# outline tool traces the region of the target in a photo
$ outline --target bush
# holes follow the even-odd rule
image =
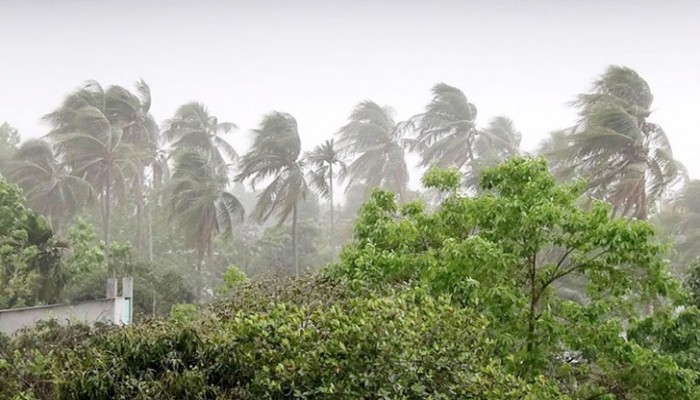
[[[307,307],[280,303],[263,312],[237,312],[225,318],[207,315],[185,326],[160,322],[151,322],[132,329],[125,329],[99,339],[84,353],[73,353],[66,362],[59,390],[62,399],[113,398],[148,399],[184,398],[210,399],[243,395],[252,398],[280,399],[383,398],[408,399],[430,397],[435,399],[470,398],[508,399],[537,398],[561,398],[554,385],[543,381],[529,384],[506,372],[498,359],[493,357],[495,343],[486,338],[487,321],[468,310],[457,307],[447,298],[435,298],[415,291],[385,296],[371,296],[340,301],[330,307],[312,309]]]

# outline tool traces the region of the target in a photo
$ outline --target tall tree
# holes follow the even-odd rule
[[[64,100],[61,106],[43,118],[53,127],[47,136],[55,142],[59,157],[70,167],[73,174],[82,178],[91,183],[100,197],[102,206],[103,236],[105,244],[105,255],[109,256],[109,248],[111,241],[111,217],[114,195],[123,199],[127,191],[127,184],[129,177],[136,173],[138,168],[135,161],[139,153],[134,145],[125,140],[125,130],[135,123],[132,117],[122,111],[121,107],[116,107],[113,98],[123,90],[117,87],[110,87],[106,92],[98,82],[90,81],[83,87],[68,95]]]
[[[306,197],[309,190],[304,174],[304,163],[301,157],[301,144],[296,120],[289,114],[274,111],[264,116],[258,129],[253,130],[254,140],[251,149],[241,158],[241,171],[237,176],[236,180],[241,181],[249,179],[253,187],[259,182],[273,179],[260,194],[255,209],[251,215],[258,221],[265,221],[275,213],[278,218],[278,225],[283,224],[291,214],[292,220],[292,230],[293,262],[295,274],[299,274],[298,220],[298,206]]]
[[[146,203],[150,185],[154,185],[155,181],[159,179],[162,166],[160,143],[160,134],[158,126],[150,112],[152,101],[150,87],[142,80],[135,82],[136,94],[118,86],[111,86],[106,93],[108,103],[106,106],[112,118],[123,124],[123,140],[133,146],[133,153],[132,158],[135,168],[135,172],[131,177],[129,184],[129,194],[134,198],[136,209],[136,222],[135,242],[138,250],[144,251],[146,247],[150,247],[151,235],[144,235],[147,216]]]
[[[512,121],[505,117],[495,117],[487,128],[481,130],[476,127],[477,107],[471,103],[460,89],[440,82],[432,88],[433,98],[426,107],[425,112],[414,117],[416,123],[417,137],[411,141],[414,150],[418,150],[421,156],[421,166],[458,167],[464,174],[464,186],[468,189],[475,191],[483,168],[496,165],[509,157],[520,154],[520,145],[521,135],[514,127]]]
[[[204,150],[191,148],[176,152],[173,175],[165,190],[165,200],[169,210],[169,218],[177,223],[178,227],[184,232],[188,242],[197,253],[197,286],[196,294],[200,296],[201,284],[201,278],[205,259],[211,259],[212,253],[212,245],[215,235],[219,234],[230,235],[236,224],[243,221],[244,215],[244,209],[237,197],[225,190],[229,183],[227,170],[226,166],[220,164],[213,159],[214,155]]]
[[[305,155],[306,162],[314,169],[309,170],[308,175],[310,185],[324,198],[329,200],[330,204],[330,216],[331,240],[334,240],[334,180],[339,175],[344,174],[347,168],[342,155],[335,145],[334,139],[330,139],[319,145]],[[334,167],[337,168],[334,172]]]
[[[454,166],[460,168],[474,161],[475,157],[474,147],[478,133],[476,126],[477,107],[469,101],[461,90],[444,83],[438,83],[432,88],[433,98],[426,108],[425,112],[414,117],[417,123],[417,140],[422,159],[422,166],[436,165],[440,167]]]
[[[8,178],[19,185],[24,191],[29,206],[34,210],[48,217],[54,231],[60,231],[61,227],[94,198],[94,192],[90,184],[79,176],[72,175],[67,167],[59,162],[50,143],[41,139],[32,139],[23,143],[13,157],[8,165],[9,171]]]
[[[613,204],[613,214],[647,220],[650,206],[678,176],[678,163],[674,160],[670,143],[662,127],[649,121],[653,99],[649,84],[634,71],[625,67],[611,66],[594,82],[591,92],[579,95],[574,104],[578,108],[580,117],[577,125],[569,130],[568,146],[558,151],[563,152],[555,157],[568,159],[564,166],[571,171],[565,173],[585,178],[588,183],[588,193],[594,197],[603,199]]]
[[[230,161],[236,161],[238,156],[235,150],[221,135],[237,129],[236,125],[230,122],[219,122],[218,118],[211,115],[203,104],[196,102],[192,102],[181,106],[176,112],[173,118],[165,121],[163,135],[164,139],[170,143],[174,152],[187,148],[197,148],[211,152],[214,161],[221,164],[227,164],[227,156]]]
[[[408,122],[396,122],[394,118],[394,111],[388,107],[382,107],[372,101],[367,100],[360,103],[356,106],[349,118],[349,122],[339,130],[339,145],[341,150],[346,151],[356,156],[347,168],[348,182],[347,188],[357,184],[363,184],[368,191],[378,187],[393,191],[398,194],[400,199],[405,199],[409,178],[409,174],[405,158],[405,151],[402,145],[402,140],[406,132],[412,125]]]

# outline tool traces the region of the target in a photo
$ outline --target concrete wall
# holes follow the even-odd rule
[[[107,298],[73,304],[61,304],[2,310],[0,310],[0,332],[10,335],[23,328],[32,326],[41,320],[56,319],[58,323],[65,324],[72,322],[80,322],[90,324],[97,322],[127,325],[131,323],[133,287],[131,278],[124,278],[122,296],[117,298],[117,280],[112,278],[107,282]]]

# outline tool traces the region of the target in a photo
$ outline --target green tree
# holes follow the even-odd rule
[[[422,287],[435,295],[449,294],[455,302],[477,310],[489,319],[492,337],[503,351],[502,356],[513,372],[529,380],[548,372],[564,382],[572,379],[582,397],[615,393],[618,384],[630,393],[655,393],[656,398],[666,390],[686,397],[694,375],[663,359],[651,360],[654,352],[622,339],[622,320],[635,317],[637,304],[647,303],[657,295],[675,295],[676,284],[669,276],[663,258],[664,246],[658,244],[653,227],[648,222],[609,217],[609,206],[596,201],[590,210],[577,206],[580,186],[557,186],[544,161],[513,158],[499,166],[485,170],[481,182],[481,194],[475,197],[462,196],[457,190],[460,177],[453,172],[432,172],[424,178],[425,185],[450,193],[435,212],[427,212],[423,203],[409,203],[399,207],[391,194],[379,190],[363,208],[356,227],[354,241],[341,253],[341,261],[328,272],[355,287],[384,287],[389,284],[408,283]],[[579,277],[585,281],[586,302],[578,303],[561,298],[553,289],[570,275]],[[582,352],[587,363],[580,369],[562,365],[560,359],[571,350]],[[685,382],[677,387],[667,381],[678,372]]]
[[[671,146],[665,133],[659,125],[649,121],[653,99],[649,84],[634,71],[626,67],[610,66],[594,83],[591,91],[580,95],[574,104],[578,109],[580,118],[578,124],[569,130],[568,145],[559,149],[562,153],[553,157],[568,160],[564,164],[564,174],[582,177],[588,181],[588,193],[594,197],[608,201],[613,205],[612,214],[643,219],[648,219],[650,205],[657,201],[663,192],[678,176],[678,162],[673,158]]]
[[[91,185],[81,177],[71,174],[69,169],[58,160],[51,144],[43,139],[34,139],[24,142],[16,152],[8,165],[8,178],[23,188],[29,206],[36,211],[49,218],[53,230],[58,231],[74,216],[93,200],[95,195]]]
[[[334,139],[330,139],[319,145],[305,155],[305,159],[311,168],[308,173],[310,185],[325,199],[328,199],[330,203],[330,231],[331,239],[333,242],[335,233],[334,224],[334,180],[339,175],[345,175],[347,168],[340,150],[336,149]],[[334,167],[337,168],[334,172]]]
[[[217,117],[210,115],[206,107],[202,103],[192,102],[181,106],[175,113],[173,118],[164,122],[163,138],[170,143],[174,151],[189,148],[198,148],[210,152],[214,161],[221,164],[226,164],[226,157],[234,162],[238,156],[235,150],[221,135],[237,129],[236,125],[230,122],[219,122]]]
[[[211,258],[214,236],[218,234],[230,235],[236,224],[243,221],[244,209],[238,199],[225,189],[229,183],[226,166],[217,162],[214,154],[204,150],[189,148],[176,153],[172,178],[165,190],[165,199],[170,217],[184,233],[187,241],[197,253],[197,263],[196,268],[197,276],[196,295],[199,299],[204,264],[205,260]]]
[[[58,299],[68,277],[61,261],[61,257],[66,247],[66,243],[54,237],[47,221],[24,205],[21,189],[0,177],[0,309],[54,302]]]
[[[395,122],[394,117],[395,112],[389,107],[382,107],[372,101],[367,100],[358,104],[353,111],[349,118],[349,122],[338,131],[340,149],[354,155],[355,159],[347,167],[348,187],[358,184],[362,184],[369,190],[379,187],[396,192],[402,200],[406,194],[409,177],[402,140],[406,132],[412,125],[408,122]]]
[[[293,263],[295,274],[299,275],[298,216],[298,206],[306,197],[309,190],[304,174],[305,165],[301,157],[301,141],[298,133],[297,122],[290,114],[278,112],[273,112],[263,117],[260,127],[253,131],[254,137],[252,148],[241,160],[241,170],[236,179],[240,181],[250,179],[252,185],[271,178],[272,180],[263,191],[259,194],[257,203],[252,215],[257,221],[265,221],[275,213],[278,218],[278,225],[283,224],[291,214],[292,219]]]

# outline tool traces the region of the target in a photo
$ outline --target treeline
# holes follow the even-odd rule
[[[96,268],[86,267],[80,274],[68,272],[69,292],[84,295],[108,272],[139,274],[156,297],[160,296],[156,288],[178,276],[187,299],[209,296],[229,266],[236,265],[250,275],[273,272],[289,274],[315,269],[337,258],[339,247],[349,239],[356,211],[375,187],[395,192],[402,203],[421,197],[434,205],[441,197],[435,190],[411,191],[408,186],[410,169],[405,158],[410,151],[420,156],[420,167],[455,167],[463,174],[460,190],[473,195],[480,193],[478,185],[483,169],[525,152],[520,148],[521,135],[507,117],[497,117],[485,123],[477,120],[477,108],[460,89],[442,83],[435,85],[423,113],[398,122],[392,109],[369,100],[358,103],[335,135],[304,154],[295,117],[276,110],[264,116],[254,131],[251,149],[236,149],[224,138],[237,127],[231,122],[220,121],[199,102],[185,104],[160,125],[150,112],[152,97],[148,85],[140,80],[133,90],[91,82],[67,95],[62,104],[41,118],[50,126],[46,137],[19,142],[19,134],[6,123],[0,129],[3,176],[23,189],[29,207],[48,219],[51,229],[61,237],[80,236],[83,242],[63,250],[65,259],[75,258],[80,246],[89,247],[95,259],[95,246],[101,246],[103,255]],[[674,243],[673,265],[679,273],[698,256],[700,205],[693,193],[700,187],[696,181],[688,182],[681,164],[673,158],[671,146],[662,128],[650,120],[653,97],[648,84],[630,68],[611,66],[595,82],[590,91],[575,98],[579,119],[570,127],[552,133],[536,152],[546,158],[554,175],[562,182],[585,180],[584,198],[610,202],[612,215],[655,221],[665,237]],[[33,296],[6,302],[18,305],[45,301]],[[184,298],[162,298],[152,302],[171,304]],[[336,207],[344,186],[346,200],[343,207]],[[90,226],[101,232],[99,241]]]

